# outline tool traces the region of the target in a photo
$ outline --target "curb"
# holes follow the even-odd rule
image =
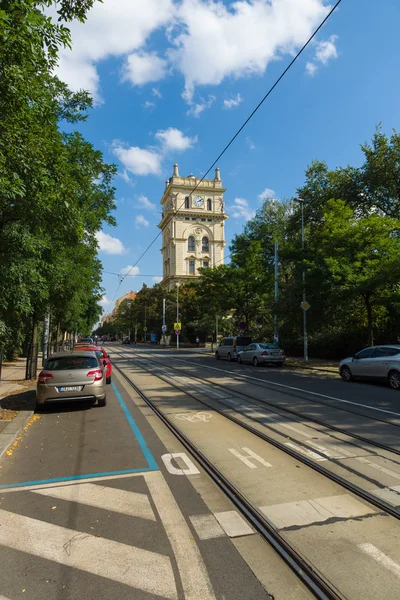
[[[0,435],[0,461],[2,460],[3,456],[8,449],[15,441],[29,420],[34,414],[34,410],[23,410],[13,419],[3,431]]]

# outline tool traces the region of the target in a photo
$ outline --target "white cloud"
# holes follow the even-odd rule
[[[159,283],[161,282],[163,278],[159,276],[154,276],[153,275],[152,280],[155,283]]]
[[[166,76],[168,62],[159,57],[154,52],[150,53],[138,52],[128,56],[123,67],[122,74],[123,81],[129,81],[134,85],[140,86],[150,82],[158,81]]]
[[[170,33],[170,39],[175,48],[169,51],[169,57],[175,67],[184,75],[186,99],[192,102],[195,88],[202,85],[219,85],[227,76],[237,78],[263,74],[269,63],[285,54],[291,54],[302,45],[329,10],[322,0],[285,0],[280,2],[263,0],[239,0],[226,6],[221,2],[206,0],[183,0],[180,9],[177,13],[178,23]]]
[[[239,106],[243,100],[243,99],[240,93],[238,93],[236,97],[231,99],[224,100],[223,105],[225,109],[230,109]]]
[[[154,96],[158,97],[160,100],[162,97],[162,95],[158,89],[154,88],[152,88],[152,92]]]
[[[252,219],[256,214],[254,210],[250,208],[247,200],[240,198],[235,198],[234,203],[232,209],[233,210],[232,215],[235,218],[242,218],[246,220],[246,221]]]
[[[260,201],[264,201],[268,199],[272,199],[276,198],[276,194],[275,191],[269,188],[265,188],[258,196],[258,198]]]
[[[62,50],[60,64],[57,71],[60,78],[68,83],[72,90],[86,89],[99,99],[99,78],[97,70],[97,63],[110,57],[125,56],[142,48],[150,35],[155,31],[169,22],[173,13],[173,0],[116,0],[104,0],[104,2],[95,2],[93,7],[89,12],[85,23],[81,23],[76,20],[68,24],[72,38],[72,50]],[[49,15],[56,16],[55,7],[46,10]]]
[[[139,207],[142,208],[153,211],[157,210],[155,204],[151,203],[147,197],[142,195],[142,196],[139,197],[137,202]]]
[[[103,307],[103,311],[104,310],[112,304],[112,300],[108,299],[104,294],[99,302],[99,304]]]
[[[127,251],[121,241],[117,238],[112,237],[111,235],[107,234],[102,231],[98,231],[96,234],[96,238],[99,246],[99,250],[108,254],[123,254]]]
[[[338,57],[338,52],[335,44],[338,37],[337,35],[331,35],[328,40],[317,42],[315,44],[315,56],[313,60],[306,63],[306,71],[309,76],[314,76],[318,69],[321,65],[325,66],[330,60]]]
[[[119,274],[124,275],[129,275],[127,274],[134,276],[139,275],[140,272],[139,267],[130,265],[129,265],[126,267],[122,268],[119,272]]]
[[[192,103],[192,100],[184,93],[182,95],[187,102],[191,104],[191,108],[187,111],[186,115],[193,116],[197,119],[203,111],[210,108],[216,99],[214,95],[209,95],[207,102],[202,97],[199,103]]]
[[[145,218],[143,215],[137,215],[135,219],[136,227],[138,229],[140,229],[142,227],[148,227],[150,223]]]
[[[250,137],[246,137],[246,143],[247,143],[250,150],[255,150],[256,148],[256,147]]]
[[[197,141],[197,136],[192,138],[184,135],[183,132],[175,128],[171,127],[166,130],[162,130],[158,131],[155,135],[156,139],[161,143],[164,151],[172,150],[170,151],[184,151],[192,147]]]
[[[143,105],[143,108],[148,109],[154,108],[155,107],[155,103],[150,101],[146,101]]]
[[[158,152],[133,146],[129,147],[124,147],[120,141],[113,141],[113,152],[119,159],[127,170],[137,175],[148,175],[152,174],[159,175],[161,172],[161,163],[162,157]]]
[[[118,173],[121,178],[127,183],[132,183],[132,179],[129,176],[125,168],[124,170]]]

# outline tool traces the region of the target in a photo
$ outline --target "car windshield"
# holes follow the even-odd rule
[[[68,356],[64,357],[59,357],[47,360],[45,365],[45,369],[50,371],[67,370],[71,370],[84,369],[89,368],[98,367],[98,363],[97,359],[93,356]]]
[[[271,343],[269,344],[265,344],[261,343],[259,344],[260,348],[265,349],[271,349],[280,350],[280,348],[276,345]]]

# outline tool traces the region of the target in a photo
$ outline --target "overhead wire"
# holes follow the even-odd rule
[[[207,175],[225,153],[263,104],[267,99],[283,78],[317,34],[335,11],[342,1],[343,0],[337,0],[337,1],[321,22],[284,70],[257,105],[226,145],[195,186],[189,193],[189,197],[195,192]],[[135,263],[131,268],[124,276],[121,280],[114,295],[113,301],[122,283],[131,270],[136,267],[139,262],[155,243],[163,232],[163,228],[141,254]],[[185,200],[179,207],[173,211],[173,215],[176,215],[184,205]]]

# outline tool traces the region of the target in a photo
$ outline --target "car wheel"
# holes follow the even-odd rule
[[[220,360],[220,356],[218,352],[216,352],[215,356],[216,360]]]
[[[259,366],[259,361],[256,356],[254,358],[253,356],[253,361],[252,361],[254,366],[257,366],[255,367]]]
[[[99,399],[98,402],[98,406],[101,407],[105,407],[107,403],[106,401],[106,397],[105,395],[103,399]]]
[[[238,363],[241,364],[242,364],[242,360],[240,356],[240,354],[237,359]]]
[[[349,367],[345,366],[343,366],[340,372],[340,374],[343,380],[347,382],[348,382],[352,381],[353,377],[353,376]]]
[[[227,357],[229,362],[232,362],[232,357],[230,353],[228,353]]]
[[[112,379],[111,375],[110,377],[107,377],[106,380],[106,384],[111,384]]]
[[[389,384],[392,389],[396,390],[400,390],[400,372],[398,371],[393,370],[389,372],[388,377]]]

